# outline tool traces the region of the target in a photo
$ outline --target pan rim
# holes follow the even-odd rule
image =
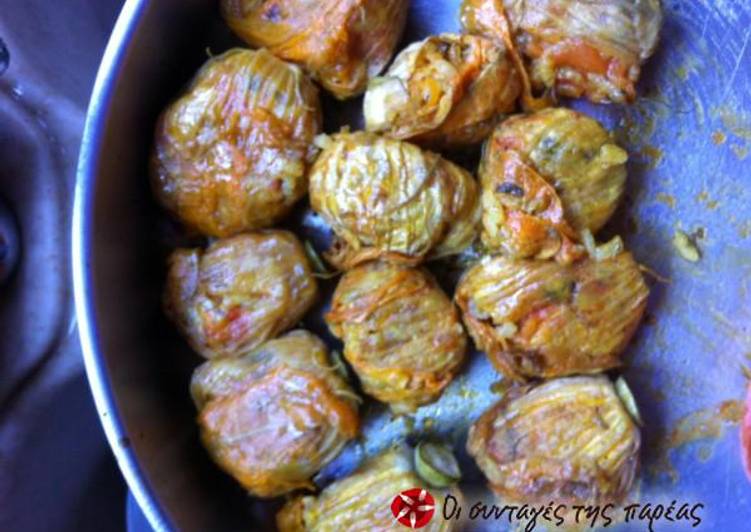
[[[74,304],[85,370],[98,415],[110,447],[128,487],[153,528],[158,531],[174,530],[174,527],[146,478],[131,447],[123,444],[127,435],[110,382],[109,371],[103,355],[97,331],[98,323],[93,296],[92,259],[93,205],[95,195],[102,143],[111,109],[113,92],[121,75],[124,60],[131,46],[133,38],[150,3],[148,0],[126,0],[116,22],[100,63],[87,111],[76,172],[71,239],[71,252]]]

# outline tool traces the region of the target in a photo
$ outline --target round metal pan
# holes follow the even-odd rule
[[[602,119],[630,151],[628,197],[606,232],[623,234],[636,259],[668,281],[653,281],[647,319],[626,353],[624,369],[645,418],[642,474],[636,497],[647,502],[682,501],[704,503],[701,528],[708,530],[742,530],[751,519],[751,493],[740,464],[737,426],[723,417],[743,395],[746,382],[741,370],[751,356],[751,133],[751,5],[741,1],[666,0],[666,17],[659,51],[647,64],[640,87],[640,99],[632,106],[599,106],[564,101]],[[160,301],[166,254],[181,236],[153,203],[148,186],[147,163],[156,116],[205,60],[207,46],[215,53],[237,44],[219,18],[214,0],[127,0],[106,51],[91,100],[79,164],[73,231],[73,264],[77,313],[89,379],[106,434],[131,489],[155,529],[206,530],[268,529],[276,505],[251,500],[234,482],[213,466],[199,443],[188,388],[190,373],[199,362],[162,315]],[[454,443],[462,461],[467,492],[481,494],[483,480],[463,451],[467,425],[499,397],[490,387],[500,379],[482,354],[475,354],[438,403],[419,410],[415,416],[394,418],[376,404],[365,406],[365,435],[317,478],[320,483],[345,473],[360,460],[398,439],[416,440],[423,434],[439,435]],[[412,0],[405,43],[442,31],[458,30],[458,0]],[[361,102],[357,100],[341,105],[326,102],[326,131],[347,123],[357,125]],[[683,260],[671,243],[677,228],[695,235],[703,257],[697,264]],[[321,303],[304,323],[323,335]],[[305,218],[302,211],[289,222],[293,226]],[[631,524],[624,529],[644,530],[645,524]],[[498,527],[492,522],[477,527]]]

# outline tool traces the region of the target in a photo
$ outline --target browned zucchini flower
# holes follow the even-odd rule
[[[484,259],[465,273],[456,291],[455,299],[463,314],[463,320],[478,349],[485,351],[497,369],[509,377],[519,380],[538,377],[547,378],[583,373],[594,373],[618,366],[620,355],[633,335],[643,315],[649,292],[638,265],[627,251],[601,260],[586,258],[567,266],[553,261],[522,260],[516,261],[501,256]]]
[[[215,462],[252,494],[259,497],[273,497],[301,488],[313,488],[310,478],[335,457],[358,431],[357,397],[331,364],[324,342],[306,331],[297,330],[270,341],[240,358],[210,360],[195,370],[191,384],[191,393],[198,410],[198,422],[203,443]]]
[[[291,232],[277,230],[260,232],[245,234],[217,241],[206,249],[177,249],[170,257],[164,300],[167,313],[185,336],[194,350],[206,358],[239,356],[296,324],[316,300],[317,286],[301,244]]]
[[[487,249],[517,258],[555,258],[562,262],[570,262],[583,255],[583,248],[577,244],[583,231],[596,233],[613,214],[623,194],[626,177],[627,152],[615,144],[608,132],[595,120],[583,114],[562,107],[510,118],[499,126],[485,145],[479,172],[482,190],[483,225],[482,240]]]
[[[628,492],[638,469],[641,438],[639,429],[608,378],[604,376],[581,376],[552,380],[519,394],[512,393],[483,414],[470,429],[467,446],[468,451],[488,479],[491,488],[502,500],[529,504],[554,502],[562,504],[599,505],[620,502]]]
[[[479,143],[486,138],[504,114],[514,111],[521,87],[518,74],[510,61],[504,48],[483,37],[445,33],[414,43],[401,52],[386,73],[370,82],[364,101],[364,112],[367,130],[382,133],[393,138],[410,140],[419,144],[443,148],[455,148]]]
[[[480,217],[479,186],[471,174],[436,154],[422,150],[410,143],[384,138],[370,132],[339,133],[319,140],[324,148],[314,164],[310,174],[310,198],[312,206],[330,226],[338,238],[333,247],[325,256],[334,265],[341,269],[349,269],[361,263],[378,258],[395,262],[418,264],[428,256],[435,257],[457,254],[467,248],[476,238]]]
[[[229,26],[236,34],[253,47],[265,47],[280,58],[300,64],[329,91],[342,100],[364,92],[369,79],[379,74],[391,59],[404,29],[408,10],[408,0],[221,0],[222,13]]]
[[[495,38],[510,47],[521,64],[521,55],[527,60],[528,84],[537,89],[547,89],[555,94],[570,97],[585,97],[597,103],[620,103],[633,101],[636,96],[636,85],[644,62],[655,52],[663,17],[660,0],[604,0],[583,2],[574,0],[463,0],[461,11],[462,26],[468,32]]]
[[[185,93],[165,110],[157,125],[155,147],[152,159],[152,183],[156,196],[163,206],[188,227],[209,236],[226,237],[248,230],[271,226],[286,215],[307,190],[306,171],[316,152],[313,141],[321,128],[321,112],[317,88],[298,67],[281,61],[265,50],[254,51],[235,49],[211,59],[202,67]]]
[[[466,353],[466,336],[455,307],[429,273],[406,266],[377,262],[371,262],[349,271],[342,277],[334,294],[331,310],[326,316],[326,320],[333,333],[344,342],[344,355],[359,377],[365,392],[386,403],[397,413],[409,412],[436,399],[457,373]]]
[[[280,532],[369,531],[389,531],[407,528],[397,522],[392,512],[392,504],[396,496],[405,491],[417,489],[418,493],[414,500],[419,503],[425,484],[416,474],[409,451],[405,446],[382,453],[367,461],[355,473],[328,486],[317,496],[299,496],[290,500],[277,515],[277,527]],[[460,529],[456,521],[442,518],[442,504],[448,494],[461,501],[463,496],[457,487],[438,489],[431,487],[430,492],[433,499],[435,516],[421,530],[432,532],[448,532]]]

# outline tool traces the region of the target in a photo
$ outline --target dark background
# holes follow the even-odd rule
[[[73,309],[70,276],[69,235],[76,162],[88,99],[106,41],[123,1],[119,0],[66,0],[62,2],[0,0],[0,36],[10,52],[10,67],[0,78],[0,198],[16,216],[21,242],[21,258],[11,279],[0,287],[0,531],[116,531],[125,529],[125,486],[104,437],[84,373]]]

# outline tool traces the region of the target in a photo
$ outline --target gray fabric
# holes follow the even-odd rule
[[[69,264],[70,220],[78,146],[90,91],[102,52],[122,0],[68,0],[64,2],[0,0],[0,34],[10,53],[10,66],[0,78],[0,194],[15,212],[20,225],[22,254],[19,267],[6,285],[0,287],[0,530],[28,532],[58,530],[120,530],[124,529],[124,486],[104,438],[84,374],[73,309]]]

